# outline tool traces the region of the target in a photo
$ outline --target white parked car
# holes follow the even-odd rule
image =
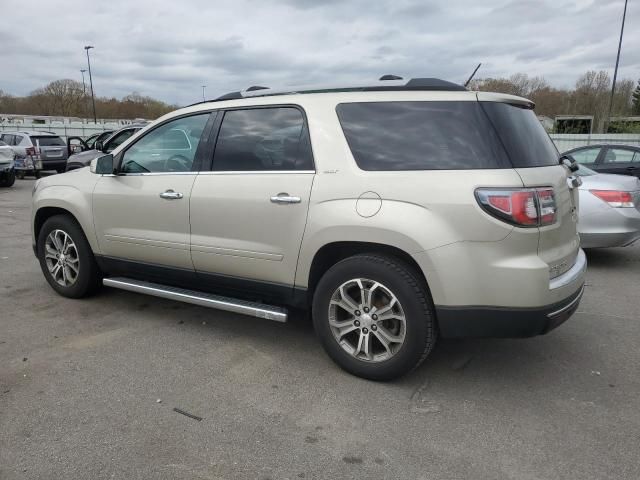
[[[175,111],[153,122],[108,154],[92,161],[91,167],[39,180],[33,193],[33,244],[46,280],[59,294],[78,299],[103,285],[284,322],[291,305],[309,309],[322,344],[333,360],[348,372],[371,379],[392,379],[413,369],[428,356],[438,337],[519,337],[543,334],[563,323],[576,309],[582,296],[586,263],[577,232],[577,191],[554,146],[534,114],[532,101],[508,95],[467,91],[464,87],[437,79],[411,79],[340,88],[274,90],[255,87]]]
[[[0,187],[11,187],[15,181],[15,172],[14,163],[16,155],[15,151],[8,145],[4,142],[0,140]]]

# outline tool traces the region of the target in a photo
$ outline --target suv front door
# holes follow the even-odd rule
[[[310,194],[315,172],[305,115],[298,107],[286,106],[229,110],[224,113],[217,137],[211,171],[199,174],[193,188],[191,203],[191,248],[193,264],[205,288],[220,290],[231,290],[240,295],[253,285],[261,290],[263,298],[278,298],[292,293],[298,256],[306,222]]]
[[[211,113],[207,113],[174,119],[157,127],[138,139],[117,156],[119,166],[117,175],[104,175],[97,183],[93,196],[94,223],[102,254],[109,258],[182,269],[193,270],[189,250],[189,202],[191,191],[205,146],[199,142]]]

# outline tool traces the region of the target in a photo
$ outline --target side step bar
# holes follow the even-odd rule
[[[287,310],[283,308],[254,302],[237,299],[191,290],[120,277],[102,279],[105,286],[117,288],[133,292],[146,294],[158,297],[241,314],[281,322],[287,322]]]

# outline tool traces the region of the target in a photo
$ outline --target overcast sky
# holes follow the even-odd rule
[[[180,105],[201,100],[201,85],[207,85],[207,99],[252,85],[278,86],[371,80],[389,72],[407,77],[432,76],[463,83],[478,62],[483,62],[478,77],[507,76],[517,72],[543,76],[557,87],[571,87],[580,74],[590,69],[613,71],[624,0],[495,0],[224,0],[102,0],[28,1],[2,0],[0,23],[0,90],[20,96],[61,77],[81,80],[80,68],[87,68],[83,45],[95,45],[91,53],[95,95],[120,97],[134,91]],[[629,1],[619,76],[623,78],[640,78],[640,1]]]

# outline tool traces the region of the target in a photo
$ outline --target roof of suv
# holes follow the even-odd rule
[[[502,102],[516,105],[526,108],[533,109],[534,103],[527,99],[507,94],[469,91],[463,86],[436,78],[417,78],[407,81],[399,77],[391,75],[385,75],[377,82],[366,84],[331,86],[315,86],[293,87],[275,89],[259,86],[252,86],[244,90],[228,93],[215,99],[198,102],[168,114],[162,118],[169,118],[180,113],[195,112],[213,108],[233,107],[250,104],[255,105],[264,105],[277,102],[300,101],[301,95],[312,97],[318,95],[339,97],[340,101],[352,101],[355,97],[362,101],[382,101],[394,99],[405,100],[437,100]]]

